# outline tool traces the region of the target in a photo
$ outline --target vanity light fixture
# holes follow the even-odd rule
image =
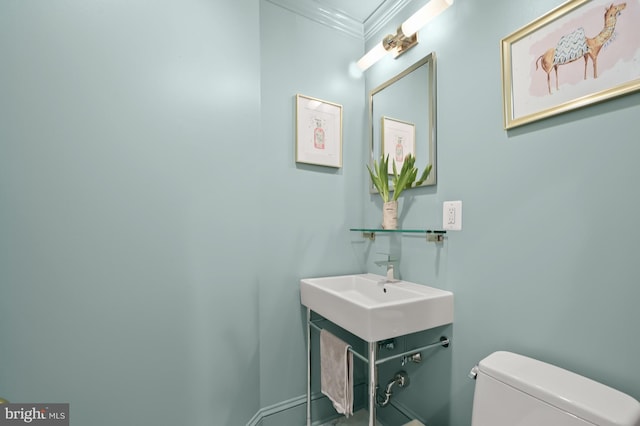
[[[383,57],[388,53],[392,53],[395,59],[418,43],[417,36],[417,32],[433,19],[453,4],[454,0],[430,0],[427,4],[417,11],[398,28],[395,35],[390,34],[384,37],[382,41],[376,45],[357,62],[357,66],[363,71],[367,69]]]

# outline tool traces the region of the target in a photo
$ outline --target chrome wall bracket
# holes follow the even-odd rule
[[[362,234],[363,238],[368,239],[372,241],[375,241],[376,233],[374,232],[363,232]]]
[[[426,237],[427,241],[430,242],[443,242],[444,240],[444,235],[442,234],[438,234],[428,233]]]

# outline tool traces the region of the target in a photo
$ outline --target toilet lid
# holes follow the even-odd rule
[[[630,426],[640,424],[640,403],[633,398],[621,392],[600,383],[550,364],[509,352],[495,352],[480,362],[478,366],[479,372],[489,376],[573,415],[600,426]]]

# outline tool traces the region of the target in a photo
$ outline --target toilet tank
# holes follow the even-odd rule
[[[564,426],[640,426],[640,403],[630,396],[587,378],[549,364],[510,352],[496,352],[481,361],[478,365],[473,407],[472,426],[539,426],[543,425]]]

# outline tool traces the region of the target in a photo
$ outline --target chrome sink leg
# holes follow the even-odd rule
[[[307,308],[307,323],[306,327],[307,337],[307,378],[306,401],[306,415],[307,419],[306,424],[308,426],[312,426],[311,413],[311,349],[311,309]]]
[[[368,426],[376,426],[376,394],[377,372],[376,364],[377,352],[376,354],[377,346],[377,342],[369,342],[368,347],[369,355],[368,353],[369,379],[369,404],[369,421]]]

